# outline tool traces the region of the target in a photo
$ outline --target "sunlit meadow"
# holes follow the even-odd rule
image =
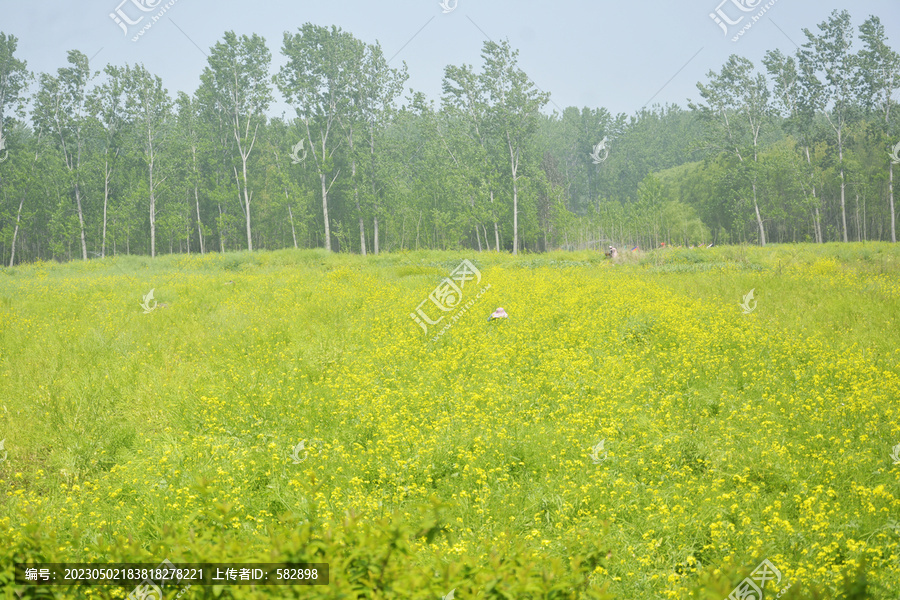
[[[868,597],[894,600],[900,587],[900,464],[890,455],[900,440],[900,250],[885,243],[626,252],[614,262],[592,253],[511,256],[483,253],[399,253],[367,258],[302,251],[46,263],[0,270],[0,458],[0,528],[5,594],[39,592],[9,583],[14,560],[54,562],[261,562],[314,560],[331,563],[331,584],[323,587],[193,587],[180,597],[439,598],[453,590],[456,598],[724,598],[766,557],[782,572],[783,598],[854,598],[845,579],[867,580]],[[466,283],[462,301],[475,300],[440,338],[418,326],[409,315],[464,258],[478,266],[482,281]],[[56,597],[125,597],[131,590],[111,587],[57,587]],[[140,303],[153,288],[155,308],[147,313]],[[510,318],[487,321],[496,307],[505,308]]]

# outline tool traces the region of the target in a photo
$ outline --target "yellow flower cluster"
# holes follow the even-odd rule
[[[185,259],[141,290],[116,272],[73,273],[0,284],[0,294],[19,293],[14,303],[1,303],[0,394],[5,400],[7,462],[0,464],[0,526],[21,540],[26,522],[38,518],[62,540],[54,561],[103,561],[101,541],[154,539],[173,522],[244,540],[248,551],[264,549],[267,537],[284,526],[279,515],[335,524],[351,513],[372,521],[438,497],[449,503],[447,535],[420,547],[420,561],[452,561],[457,556],[488,556],[499,540],[518,537],[538,552],[563,558],[592,534],[610,557],[591,577],[619,597],[687,597],[700,572],[716,573],[771,560],[792,584],[817,584],[837,591],[843,570],[865,562],[874,582],[900,590],[900,468],[888,456],[900,437],[900,352],[848,342],[837,318],[814,329],[794,314],[813,297],[839,303],[868,295],[875,311],[898,306],[897,283],[822,261],[809,268],[792,265],[777,274],[782,297],[757,293],[758,309],[746,316],[738,304],[751,287],[763,292],[774,271],[719,270],[702,273],[653,273],[638,265],[496,257],[479,264],[481,281],[464,286],[462,304],[488,283],[491,287],[436,341],[409,316],[462,258],[438,254],[421,259],[386,257],[367,267],[352,258],[259,266],[221,273],[213,257]],[[139,298],[155,285],[157,298],[169,306],[143,315]],[[486,319],[500,305],[510,318]],[[703,293],[685,288],[693,277]]]

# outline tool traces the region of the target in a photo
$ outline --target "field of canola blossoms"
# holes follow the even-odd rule
[[[784,577],[768,585],[766,596],[845,598],[845,579],[867,579],[869,597],[894,600],[900,586],[900,459],[890,456],[900,441],[900,250],[887,244],[840,245],[665,250],[608,261],[593,253],[512,256],[482,253],[400,253],[367,258],[302,251],[39,264],[0,270],[0,537],[0,579],[6,597],[120,597],[132,590],[114,587],[31,587],[12,585],[12,562],[273,562],[280,560],[330,562],[328,587],[200,587],[166,590],[166,598],[441,598],[453,590],[456,598],[724,598],[766,558]],[[411,317],[419,306],[435,319],[429,295],[465,259],[472,261],[481,279],[465,282],[458,316],[423,330]],[[487,317],[501,305],[511,317],[489,322]]]

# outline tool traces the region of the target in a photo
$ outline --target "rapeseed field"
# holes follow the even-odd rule
[[[624,254],[614,262],[592,253],[511,256],[483,253],[398,253],[366,258],[302,251],[35,264],[0,271],[0,530],[6,597],[126,597],[131,590],[107,586],[53,587],[13,585],[13,562],[329,562],[328,587],[191,587],[180,598],[444,598],[578,598],[725,598],[766,559],[780,572],[766,587],[766,598],[897,598],[900,581],[900,251],[887,244],[862,244],[686,249]],[[487,320],[501,306],[510,317]]]

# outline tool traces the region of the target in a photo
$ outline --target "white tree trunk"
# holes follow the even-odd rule
[[[754,196],[754,206],[756,218],[759,230],[760,238],[760,245],[765,247],[766,243],[766,239],[764,226],[758,206],[757,201],[757,195],[755,182],[752,187]]]
[[[12,238],[11,247],[11,255],[9,267],[13,267],[14,263],[15,252],[17,235],[19,229],[20,219],[21,214],[25,197],[24,194],[21,198],[17,213],[16,222]]]
[[[243,191],[244,200],[247,243],[247,247],[249,252],[253,251],[252,243],[251,220],[251,215],[250,211],[251,207],[252,194],[249,193],[247,183],[248,179],[247,166],[247,156],[242,154]]]
[[[297,250],[298,246],[296,234],[292,212],[291,206],[288,205],[289,214],[292,233],[294,248]]]
[[[205,254],[205,248],[202,227],[200,212],[198,187],[195,183],[194,188],[195,202],[197,217],[197,224],[200,246],[201,254]]]
[[[356,166],[355,159],[352,159],[351,164],[351,177],[354,182],[354,198],[356,209],[358,214],[358,218],[360,241],[360,252],[362,256],[366,256],[365,228],[363,216],[360,205],[359,198],[358,184],[355,178],[356,176]],[[351,153],[352,151],[352,141],[351,143]]]
[[[891,162],[889,166],[889,200],[890,210],[891,232],[891,241],[896,244],[895,214],[893,180],[893,162]]]
[[[490,192],[490,200],[492,207],[493,222],[494,226],[495,240],[495,249],[498,253],[500,251],[499,242],[499,230],[495,212],[493,207],[494,199],[494,193],[492,189]]]
[[[109,185],[111,173],[110,174],[108,159],[108,153],[105,160],[105,165],[104,172],[105,176],[104,183],[104,194],[103,219],[101,253],[101,257],[105,257],[107,233],[107,222],[108,218],[107,215],[109,192]]]
[[[377,216],[373,216],[373,250],[375,255],[379,255],[379,225]]]
[[[325,234],[325,249],[330,252],[332,250],[330,236],[330,229],[328,213],[327,194],[328,192],[326,184],[326,175],[322,172],[320,176],[322,195],[322,201],[324,222]]]
[[[84,220],[81,199],[81,191],[79,186],[76,182],[75,187],[75,192],[77,209],[80,227],[80,235],[83,260],[87,260],[86,240],[85,233]]]
[[[841,190],[841,212],[843,231],[843,241],[848,243],[848,235],[845,202],[845,176],[843,164],[842,136],[840,130],[838,130],[838,138],[839,158],[840,168]]]
[[[153,181],[153,160],[151,156],[149,171],[149,176],[150,212],[151,245],[151,257],[156,257],[156,240],[155,217],[155,195]]]
[[[517,178],[518,156],[518,152],[514,150],[513,145],[510,139],[509,133],[507,131],[507,138],[511,161],[511,172],[513,188],[514,222],[513,255],[517,255],[519,246],[518,225],[517,188]]]

